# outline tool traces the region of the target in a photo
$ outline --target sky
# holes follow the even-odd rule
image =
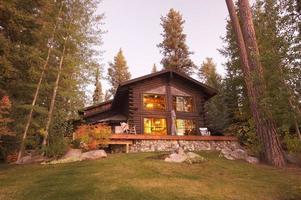
[[[228,13],[225,1],[221,0],[103,0],[99,5],[97,11],[98,15],[104,12],[105,16],[103,28],[108,32],[103,35],[103,44],[100,50],[104,51],[102,63],[104,64],[105,72],[107,72],[108,62],[112,60],[121,47],[133,78],[150,73],[154,62],[160,70],[162,67],[160,63],[162,56],[157,46],[162,40],[161,34],[163,30],[160,24],[161,22],[160,17],[165,16],[171,8],[180,11],[185,21],[184,26],[184,32],[187,36],[186,41],[190,51],[195,53],[190,57],[196,65],[200,65],[206,57],[212,57],[217,66],[217,70],[222,76],[225,72],[222,63],[226,60],[219,54],[218,50],[223,45],[221,37],[225,35],[226,20]],[[104,88],[109,87],[104,82]]]

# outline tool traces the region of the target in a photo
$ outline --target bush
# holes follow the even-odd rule
[[[76,149],[79,149],[80,147],[80,143],[82,142],[78,139],[74,139],[72,142],[72,147]]]
[[[287,133],[286,133],[284,137],[284,141],[287,149],[289,153],[301,153],[301,142],[299,138],[294,136]]]
[[[49,145],[45,147],[43,147],[43,151],[47,157],[56,158],[58,158],[64,155],[68,148],[68,142],[65,141],[65,139],[57,140],[55,138],[55,141],[49,142]]]
[[[70,141],[65,135],[70,126],[68,122],[64,122],[62,123],[56,122],[51,129],[51,132],[49,133],[48,140],[48,145],[42,149],[42,150],[47,157],[52,157],[57,158],[63,156],[67,150],[70,143]],[[39,132],[43,133],[43,129]]]
[[[245,146],[249,152],[250,153],[258,157],[262,150],[262,145],[256,134],[256,132],[253,121],[251,120],[250,120],[246,122],[241,122],[234,124],[230,125],[230,127],[228,127],[226,131],[235,135],[238,139],[241,145]]]
[[[79,140],[81,144],[81,147],[87,150],[96,149],[100,146],[101,146],[108,142],[110,136],[112,132],[111,129],[111,127],[104,124],[96,124],[94,125],[81,125],[76,131],[74,135],[75,135],[75,140]]]

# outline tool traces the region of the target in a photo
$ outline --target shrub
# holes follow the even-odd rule
[[[289,134],[290,133],[286,133],[284,137],[284,142],[289,153],[301,153],[301,140],[299,138]]]
[[[69,141],[67,136],[66,138],[65,135],[70,126],[68,122],[64,122],[60,123],[59,121],[55,121],[53,127],[52,125],[51,130],[48,137],[48,144],[45,148],[44,146],[42,150],[44,152],[47,157],[52,157],[57,158],[63,156],[67,150],[70,143],[70,139]],[[43,134],[44,130],[40,130],[40,134]]]
[[[231,133],[238,137],[239,142],[248,149],[249,153],[250,153],[256,156],[260,156],[259,155],[262,150],[262,145],[256,134],[256,132],[253,121],[251,120],[250,120],[246,122],[241,122],[234,124],[231,125],[226,131]]]
[[[72,142],[72,147],[76,149],[80,148],[80,143],[82,142],[78,139],[74,139]]]
[[[111,129],[111,127],[104,124],[97,124],[93,125],[81,125],[76,131],[74,135],[75,135],[75,139],[79,140],[81,144],[81,147],[87,150],[93,149],[97,149],[99,146],[99,145],[103,145],[107,143],[112,132]]]

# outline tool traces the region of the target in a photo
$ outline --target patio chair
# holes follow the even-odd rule
[[[202,136],[210,136],[210,131],[208,131],[208,128],[204,127],[200,127],[199,129]]]

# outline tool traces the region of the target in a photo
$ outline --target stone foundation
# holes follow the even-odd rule
[[[177,140],[134,140],[134,144],[130,145],[129,152],[146,152],[167,151],[172,151],[180,147],[187,151],[195,151],[212,150],[216,150],[220,151],[224,149],[228,149],[232,150],[241,149],[241,147],[237,141],[197,141]]]

